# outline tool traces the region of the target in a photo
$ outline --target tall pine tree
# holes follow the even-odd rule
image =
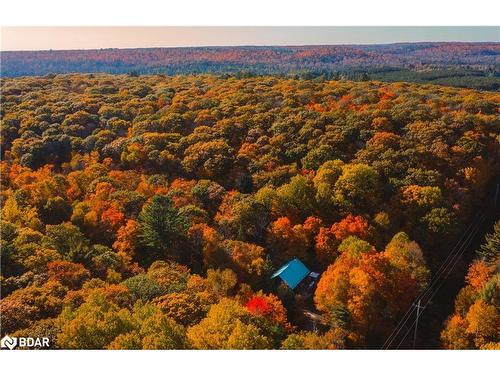
[[[490,264],[494,263],[498,258],[500,251],[500,221],[497,221],[494,226],[494,230],[493,233],[486,235],[486,243],[482,245],[479,251],[478,251],[483,260],[487,263]]]
[[[150,252],[151,260],[162,258],[178,260],[180,254],[180,250],[188,225],[186,218],[173,206],[170,198],[163,195],[155,195],[148,204],[144,206],[139,216],[139,237],[141,242]]]

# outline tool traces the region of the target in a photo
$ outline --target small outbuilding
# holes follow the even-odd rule
[[[283,266],[272,275],[271,278],[275,278],[279,276],[292,290],[307,277],[311,272],[299,259],[295,258]]]

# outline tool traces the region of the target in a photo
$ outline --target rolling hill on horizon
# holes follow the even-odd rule
[[[3,77],[36,76],[50,74],[73,73],[102,73],[139,75],[144,74],[165,74],[170,75],[189,74],[274,75],[297,76],[304,78],[314,78],[322,76],[328,79],[338,79],[396,81],[404,81],[445,85],[496,91],[500,86],[498,68],[500,61],[500,43],[423,42],[369,45],[259,46],[154,48],[71,50],[25,51],[5,51],[1,53],[1,73]]]

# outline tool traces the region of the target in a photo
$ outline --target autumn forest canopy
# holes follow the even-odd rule
[[[251,55],[238,54],[246,48],[134,50],[126,56],[119,50],[64,52],[2,52],[1,163],[1,335],[49,337],[52,348],[81,349],[323,349],[380,348],[420,292],[425,289],[477,212],[493,208],[490,190],[498,182],[500,157],[498,71],[499,44],[449,44],[343,47],[343,62],[370,68],[390,66],[410,72],[457,69],[471,73],[471,88],[481,79],[484,90],[411,82],[382,82],[369,75],[355,82],[338,76],[300,75],[312,66],[321,70],[337,66],[338,47],[249,48]],[[460,349],[499,348],[499,272],[500,224],[485,221],[486,238],[479,238],[467,262],[453,271],[458,292],[447,306],[436,305],[429,312],[428,335],[419,337],[419,346]],[[295,257],[320,276],[312,287],[293,290],[270,275]],[[254,74],[231,74],[231,66],[255,68]],[[48,74],[90,70],[125,74]],[[164,58],[173,59],[164,74],[141,75],[162,72]],[[228,71],[219,71],[218,61],[230,62]],[[272,76],[276,60],[285,74]],[[185,54],[199,57],[192,63],[183,63]],[[305,312],[318,317],[314,324]]]

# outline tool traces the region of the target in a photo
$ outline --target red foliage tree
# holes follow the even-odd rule
[[[356,236],[360,238],[365,238],[367,234],[368,228],[368,224],[367,220],[360,216],[354,216],[350,214],[343,219],[339,222],[332,225],[331,230],[337,239],[338,240],[342,240],[350,236]]]

